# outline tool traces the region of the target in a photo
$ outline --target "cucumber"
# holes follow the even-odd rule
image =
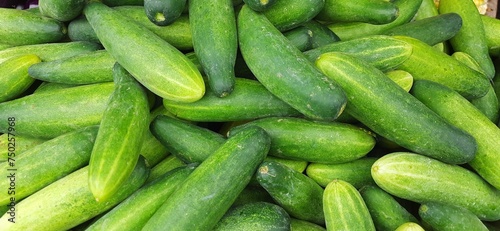
[[[139,152],[146,160],[150,166],[154,166],[164,159],[170,154],[165,146],[153,135],[148,127],[148,128],[144,136],[145,136]],[[150,124],[157,115],[167,114],[163,106],[160,106],[152,110],[148,118],[148,125]]]
[[[426,18],[435,16],[439,15],[439,12],[437,8],[436,4],[434,0],[423,0],[420,7],[414,17],[414,20],[420,20]]]
[[[371,230],[375,231],[375,227],[368,209],[360,194],[356,188],[347,182],[340,180],[334,180],[325,187],[323,198],[324,210],[326,226],[326,230]]]
[[[227,96],[233,91],[235,83],[235,74],[234,70],[238,48],[237,28],[233,4],[231,0],[211,0],[211,4],[206,4],[205,0],[189,0],[189,21],[192,33],[194,50],[205,73],[208,79],[208,84],[212,91],[216,96],[223,97]]]
[[[89,165],[89,187],[98,202],[102,202],[106,201],[122,187],[122,183],[130,176],[139,157],[141,146],[144,140],[145,134],[148,128],[149,116],[149,108],[146,94],[143,88],[123,67],[116,63],[113,67],[113,76],[115,87],[107,103],[106,107],[99,125],[99,130],[91,154]]]
[[[405,71],[401,70],[393,70],[385,72],[385,75],[391,79],[393,81],[407,92],[409,92],[413,84],[413,76],[409,73]]]
[[[119,6],[143,6],[144,4],[144,0],[102,0],[102,2],[108,6],[114,7]]]
[[[428,107],[450,123],[459,128],[467,132],[473,136],[477,143],[477,150],[474,159],[467,163],[487,181],[498,189],[500,189],[500,151],[498,144],[500,141],[500,129],[487,117],[472,104],[464,98],[452,90],[442,85],[429,81],[419,81],[415,83],[411,93]],[[474,118],[473,120],[468,118]]]
[[[306,57],[297,48],[293,48],[284,35],[277,30],[265,15],[252,11],[250,8],[243,6],[238,17],[238,28],[240,49],[244,59],[249,67],[256,77],[270,92],[302,113],[309,118],[319,120],[333,120],[339,116],[345,107],[346,101],[345,95],[341,88],[334,82],[325,77],[322,73],[317,70],[312,63],[307,61]],[[268,65],[268,60],[273,60],[274,65]]]
[[[445,203],[463,207],[472,212],[482,220],[487,221],[492,221],[500,219],[500,191],[496,189],[485,181],[477,174],[460,166],[448,164],[442,162],[419,154],[404,152],[395,152],[386,155],[378,159],[372,166],[372,176],[378,186],[387,192],[397,197],[418,203],[435,202]]]
[[[0,205],[4,206],[11,205],[13,199],[13,206],[18,201],[25,198],[53,182],[87,165],[97,132],[97,126],[91,126],[68,133],[42,143],[25,151],[19,157],[17,151],[10,152],[6,162],[0,163],[0,172],[6,176],[10,176],[9,180],[4,180],[0,181],[0,185],[6,189],[0,195]]]
[[[186,165],[185,163],[173,155],[169,155],[162,160],[158,163],[153,166],[152,168],[147,181],[145,182],[148,183],[155,180],[164,174],[176,168],[181,167]]]
[[[377,134],[409,150],[438,159],[444,162],[455,164],[463,164],[473,159],[476,151],[477,145],[475,140],[472,136],[460,129],[450,124],[427,107],[417,99],[396,84],[377,69],[360,60],[345,54],[334,52],[322,54],[315,64],[321,71],[341,85],[348,96],[349,101],[345,111]]]
[[[396,36],[394,37],[412,45],[413,54],[403,63],[397,68],[406,71],[412,74],[415,80],[429,80],[440,83],[449,87],[456,91],[468,99],[478,98],[483,96],[487,93],[489,86],[489,79],[484,75],[472,69],[466,65],[444,53],[421,41],[410,37],[402,36]]]
[[[92,27],[83,14],[80,16],[74,19],[69,22],[67,28],[67,32],[68,38],[72,41],[86,41],[96,43],[100,43],[100,42]]]
[[[278,30],[283,32],[294,28],[300,25],[305,22],[312,20],[321,10],[325,4],[325,0],[298,0],[280,1],[278,0],[270,7],[266,10],[262,12],[265,16]],[[250,10],[252,9],[248,7],[244,7]]]
[[[455,59],[464,64],[470,68],[485,75],[484,71],[482,70],[477,61],[468,54],[464,52],[458,51],[451,53],[451,57],[455,58]]]
[[[250,8],[255,11],[260,12],[264,11],[268,9],[278,1],[276,0],[243,0],[244,3]]]
[[[306,221],[301,220],[299,219],[291,218],[290,226],[290,230],[293,231],[325,231],[326,229],[319,225]]]
[[[62,59],[39,63],[35,65],[30,66],[28,70],[31,77],[44,81],[56,83],[71,84],[88,84],[113,81],[112,70],[115,60],[106,50],[97,50],[95,51]]]
[[[404,207],[391,195],[375,185],[367,185],[362,187],[359,191],[369,211],[375,226],[377,230],[384,231],[391,231],[395,230],[402,225],[408,222],[413,222],[417,223],[419,222],[416,217],[412,214]]]
[[[209,88],[203,98],[193,103],[180,103],[163,99],[163,104],[167,111],[179,118],[191,121],[216,122],[238,121],[254,119],[272,116],[301,116],[301,113],[269,92],[259,81],[241,78],[236,78],[234,91],[229,95],[223,98],[217,97]]]
[[[42,139],[24,136],[22,136],[15,134],[14,140],[12,140],[12,133],[9,138],[9,133],[5,133],[1,135],[0,136],[0,162],[3,162],[8,160],[9,146],[15,146],[15,155],[18,156],[22,153],[48,140]],[[10,142],[9,140],[10,137]],[[12,152],[12,147],[11,150]]]
[[[28,69],[30,66],[41,62],[38,56],[30,54],[10,58],[0,63],[0,73],[2,73],[2,77],[0,87],[0,102],[4,102],[16,98],[26,91],[35,81],[28,73]]]
[[[284,209],[278,205],[266,202],[255,202],[246,204],[233,208],[226,213],[212,230],[221,231],[244,230],[281,231],[286,231],[290,230],[290,217]]]
[[[196,167],[194,166],[185,166],[183,167],[176,168],[164,174],[155,180],[143,186],[111,210],[102,216],[85,230],[91,231],[94,230],[105,230],[109,231],[114,230],[120,231],[129,230],[140,230],[143,226],[155,212],[186,179]],[[140,213],[136,213],[135,211],[140,211]]]
[[[311,38],[312,48],[316,48],[321,46],[340,41],[340,38],[324,24],[319,22],[315,20],[310,20],[304,23],[300,26],[307,28],[312,34]]]
[[[363,22],[373,24],[385,24],[393,22],[399,15],[399,9],[392,1],[382,1],[360,0],[356,1],[342,0],[326,0],[325,5],[316,18],[321,21],[328,22]]]
[[[500,116],[500,102],[498,101],[498,97],[496,92],[495,91],[493,86],[491,85],[489,90],[486,95],[480,98],[470,100],[471,103],[480,111],[491,121],[496,124],[497,123]]]
[[[79,16],[82,12],[86,2],[85,0],[39,0],[38,5],[41,14],[44,16],[55,19],[62,22],[67,22],[72,20]]]
[[[438,203],[434,202],[429,202],[421,205],[418,212],[421,218],[429,225],[436,230],[450,231],[455,230],[465,230],[484,231],[488,231],[488,229],[477,216],[465,208],[449,204]]]
[[[371,176],[371,165],[375,162],[377,158],[373,157],[365,157],[345,163],[335,164],[327,164],[311,163],[307,166],[306,171],[306,175],[315,181],[324,188],[332,181],[338,179],[345,181],[354,186],[355,188],[359,189],[366,185],[375,184]]]
[[[236,132],[247,126],[258,126],[264,129],[268,133],[271,138],[272,142],[269,155],[288,159],[305,161],[319,163],[343,163],[358,159],[364,156],[374,147],[376,142],[374,137],[365,130],[350,124],[335,122],[313,121],[299,118],[287,117],[271,117],[259,119],[236,127],[230,130],[229,134]]]
[[[179,18],[183,12],[187,5],[187,0],[144,0],[144,8],[146,15],[150,21],[159,26],[164,26],[169,25]]]
[[[496,57],[500,56],[500,37],[498,36],[498,32],[500,28],[500,20],[496,18],[488,17],[490,16],[481,15],[481,18],[485,33],[486,40],[490,55]]]
[[[407,222],[397,227],[395,231],[425,231],[422,226],[421,227],[418,223],[412,222]]]
[[[211,230],[224,215],[241,192],[249,182],[253,174],[266,155],[270,145],[270,139],[263,129],[256,127],[251,127],[231,137],[218,149],[195,169],[185,181],[156,212],[146,224],[142,230],[156,230],[168,227],[172,230]],[[215,182],[217,182],[217,187],[213,187]]]
[[[285,32],[283,32],[283,35],[289,40],[292,45],[301,51],[306,51],[310,49],[312,49],[312,31],[306,27],[304,26],[300,26]]]
[[[0,219],[0,230],[37,230],[42,231],[67,230],[85,222],[102,213],[110,209],[128,197],[142,185],[148,176],[149,171],[143,158],[141,158],[131,175],[118,193],[114,195],[105,203],[100,203],[96,201],[88,187],[88,167],[84,167],[64,177],[26,198],[16,205],[16,209],[15,218],[10,216],[14,214],[5,213]],[[13,219],[14,223],[7,219]]]
[[[323,189],[314,181],[305,175],[277,162],[269,161],[264,161],[259,167],[256,174],[257,181],[271,196],[277,204],[284,208],[290,215],[292,217],[315,223],[320,225],[324,224],[323,206],[322,201]]]
[[[0,26],[0,43],[10,44],[16,46],[58,42],[65,37],[67,31],[66,26],[61,22],[54,19],[43,17],[37,14],[20,9],[0,8],[0,21],[2,22]]]
[[[305,161],[295,160],[285,159],[267,155],[269,156],[266,156],[265,160],[270,161],[274,161],[282,164],[288,166],[288,167],[293,169],[298,172],[303,173],[307,167],[309,163],[310,162]]]
[[[81,128],[93,125],[98,125],[101,120],[107,101],[113,90],[114,85],[111,81],[110,83],[93,84],[74,87],[29,95],[13,100],[2,103],[0,103],[0,119],[6,122],[9,117],[15,118],[16,122],[15,128],[16,134],[26,136],[47,139],[54,138],[65,133]],[[0,132],[7,132],[8,128],[7,123],[0,123]]]
[[[204,83],[201,75],[192,62],[182,53],[177,49],[144,27],[116,11],[99,2],[90,2],[84,9],[84,13],[87,19],[92,26],[102,44],[111,55],[121,65],[139,82],[148,89],[160,97],[176,101],[185,102],[193,102],[199,100],[203,95],[205,91]],[[122,27],[125,23],[126,27]]]

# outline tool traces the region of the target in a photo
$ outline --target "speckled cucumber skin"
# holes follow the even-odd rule
[[[253,202],[236,207],[228,211],[215,227],[214,231],[248,230],[266,230],[285,231],[290,230],[290,216],[283,208],[275,204],[267,202]]]

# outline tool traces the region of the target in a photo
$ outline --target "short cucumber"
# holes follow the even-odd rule
[[[327,230],[365,230],[367,231],[371,230],[375,231],[375,227],[368,209],[362,197],[356,188],[347,182],[340,180],[334,180],[326,186],[323,196],[324,211]]]
[[[77,17],[81,14],[86,3],[86,0],[39,0],[38,5],[41,14],[44,16],[55,19],[62,22],[67,22],[72,20]]]
[[[99,125],[99,130],[93,147],[89,164],[89,187],[97,201],[104,203],[110,197],[117,192],[132,172],[139,158],[141,146],[144,141],[145,134],[148,128],[149,116],[149,107],[146,94],[143,88],[122,66],[117,63],[113,66],[113,80],[115,87],[108,100]]]
[[[38,56],[30,54],[26,55],[23,55],[11,58],[0,63],[0,72],[2,75],[0,87],[0,102],[4,102],[15,98],[19,96],[29,88],[35,81],[28,73],[28,69],[30,66],[41,62]]]
[[[341,85],[348,96],[347,112],[377,134],[388,139],[405,148],[421,154],[435,158],[448,163],[466,163],[474,158],[477,146],[475,139],[470,135],[462,130],[450,124],[427,107],[421,102],[384,75],[381,71],[354,57],[336,52],[322,54],[315,63],[321,71]]]
[[[290,229],[292,231],[325,231],[326,229],[322,226],[315,224],[311,222],[306,221],[294,218],[291,218]]]
[[[250,8],[255,11],[261,12],[266,10],[277,2],[277,0],[243,0],[244,3]]]
[[[231,137],[218,149],[195,169],[185,181],[156,212],[146,224],[142,230],[156,230],[168,227],[172,230],[211,230],[224,215],[241,192],[247,185],[258,166],[263,160],[266,155],[270,145],[270,139],[263,129],[256,127],[251,127]],[[217,182],[217,187],[214,187],[214,182]]]
[[[246,230],[265,230],[286,231],[290,230],[290,217],[284,209],[278,205],[266,202],[255,202],[246,204],[233,208],[226,213],[212,230],[219,231]]]
[[[306,175],[315,181],[324,188],[332,181],[336,179],[339,179],[347,182],[359,189],[366,185],[373,184],[374,182],[371,176],[371,165],[375,162],[377,158],[371,157],[366,157],[344,163],[336,164],[327,164],[311,163],[307,166],[306,171]]]
[[[421,218],[435,230],[449,231],[460,230],[488,231],[488,229],[477,216],[465,208],[449,204],[439,203],[433,202],[429,202],[421,205],[418,212]]]
[[[324,6],[326,0],[298,0],[280,1],[278,0],[270,7],[265,11],[262,12],[277,29],[281,31],[286,31],[294,28],[304,23],[313,19],[321,10]],[[250,10],[252,8],[244,7]]]
[[[165,26],[170,24],[177,20],[183,12],[187,5],[187,0],[144,0],[144,8],[146,15],[150,21],[159,26]]]
[[[345,0],[326,0],[325,5],[316,18],[321,21],[330,22],[362,22],[374,24],[385,24],[393,22],[399,15],[399,9],[392,1],[382,1],[360,0],[355,1]]]
[[[500,191],[489,184],[475,173],[460,166],[447,164],[442,162],[419,154],[403,152],[396,152],[385,155],[377,160],[372,167],[372,175],[377,185],[389,193],[397,197],[420,203],[433,202],[438,202],[451,204],[463,207],[471,211],[482,220],[488,221],[492,221],[500,219]]]
[[[245,61],[256,77],[268,90],[279,98],[310,118],[318,120],[332,120],[338,117],[344,109],[346,102],[345,94],[337,84],[327,78],[315,68],[297,48],[292,47],[284,35],[276,29],[271,22],[265,15],[257,13],[247,7],[243,6],[238,17],[238,23],[239,43],[241,52]],[[273,60],[274,65],[268,65],[269,60]]]

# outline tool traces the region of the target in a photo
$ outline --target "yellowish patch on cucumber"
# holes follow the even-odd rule
[[[158,22],[162,22],[166,20],[165,16],[164,14],[159,12],[160,13],[156,13],[155,18],[156,21]]]
[[[269,0],[260,0],[260,3],[263,5],[267,5],[269,2]]]

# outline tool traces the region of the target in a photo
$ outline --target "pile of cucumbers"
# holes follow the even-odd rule
[[[0,9],[0,180],[0,230],[106,230],[168,230],[176,231],[199,230],[363,230],[500,230],[500,20],[480,14],[472,0],[386,0],[39,0],[39,7],[28,9]]]

